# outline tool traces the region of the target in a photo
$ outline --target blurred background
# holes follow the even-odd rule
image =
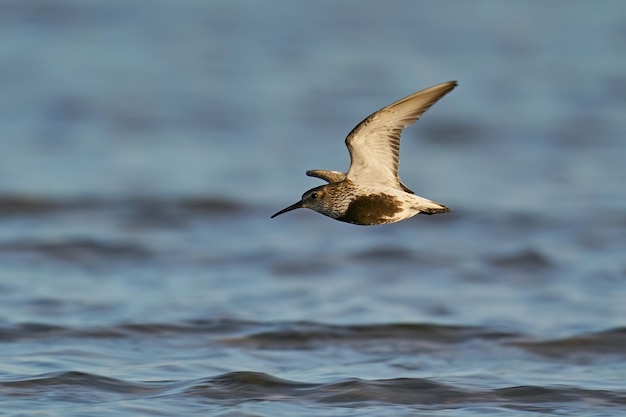
[[[556,385],[587,375],[577,388],[618,389],[625,367],[600,356],[607,368],[573,368],[547,360],[537,366],[535,351],[485,358],[483,345],[464,353],[464,364],[426,356],[417,364],[391,347],[385,361],[360,351],[364,367],[355,366],[355,353],[326,356],[337,345],[320,342],[322,355],[288,344],[261,355],[257,345],[233,348],[211,332],[188,324],[215,320],[249,324],[245,334],[255,334],[266,325],[307,322],[336,326],[428,323],[433,326],[470,326],[548,343],[560,340],[565,351],[580,338],[602,332],[621,335],[626,315],[626,122],[626,3],[618,1],[332,1],[288,2],[276,1],[8,0],[0,2],[0,321],[5,338],[3,380],[25,380],[53,372],[79,372],[131,381],[188,381],[243,369],[296,380],[327,382],[333,378],[372,378],[427,377],[491,389],[525,384]],[[346,170],[350,160],[343,141],[347,133],[368,114],[410,93],[452,79],[460,84],[403,134],[400,170],[403,181],[418,194],[452,207],[452,214],[418,217],[389,226],[359,227],[337,222],[305,209],[270,220],[268,216],[292,203],[321,180],[305,177],[306,169]],[[131,324],[145,326],[138,333],[125,328],[119,342],[107,337]],[[156,329],[185,324],[171,340]],[[157,351],[147,333],[161,337]],[[612,356],[625,341],[618,337],[613,345]],[[172,401],[172,413],[179,413],[184,405]],[[109,412],[133,411],[111,404]],[[98,333],[99,343],[92,342],[85,334]],[[267,416],[286,411],[269,408]]]

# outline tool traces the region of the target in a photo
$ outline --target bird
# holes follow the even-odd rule
[[[347,173],[337,171],[319,170],[306,170],[307,176],[320,178],[328,183],[308,190],[302,195],[301,200],[275,213],[272,218],[299,208],[308,208],[336,220],[358,225],[377,225],[393,223],[410,218],[420,213],[430,215],[452,211],[446,206],[417,195],[402,182],[398,174],[400,142],[403,129],[415,123],[425,111],[458,85],[457,81],[448,81],[430,87],[407,96],[371,114],[361,122],[347,135],[345,142],[350,154],[351,162]]]

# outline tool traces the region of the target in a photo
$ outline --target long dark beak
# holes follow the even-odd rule
[[[273,218],[280,215],[285,213],[299,208],[303,208],[302,201],[300,201],[278,212],[271,216],[271,218]]]

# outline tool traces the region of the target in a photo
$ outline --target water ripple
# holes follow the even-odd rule
[[[603,331],[585,334],[553,340],[527,341],[514,342],[515,345],[536,353],[550,357],[563,357],[585,355],[617,355],[622,356],[626,355],[624,348],[626,345],[626,327],[620,327]]]
[[[579,388],[572,386],[549,387],[531,386],[515,386],[486,390],[473,389],[421,378],[367,379],[345,378],[325,383],[310,383],[283,379],[269,374],[257,372],[231,372],[205,378],[185,381],[147,382],[131,382],[83,372],[67,371],[46,374],[0,382],[1,397],[19,397],[23,400],[40,398],[43,391],[48,398],[56,396],[58,401],[84,403],[115,400],[167,398],[210,400],[223,405],[234,405],[246,402],[271,401],[318,404],[330,404],[343,407],[367,407],[373,404],[384,405],[403,405],[418,409],[440,410],[453,408],[458,409],[473,405],[496,406],[517,410],[550,412],[570,403],[593,402],[609,407],[623,407],[626,403],[626,392],[612,392]]]
[[[151,198],[145,197],[109,199],[105,198],[53,198],[31,195],[5,195],[0,197],[0,216],[37,216],[49,214],[70,214],[80,211],[87,212],[91,211],[98,212],[105,210],[117,210],[121,213],[126,212],[131,215],[154,216],[160,218],[165,215],[190,215],[201,216],[221,214],[239,213],[247,209],[243,203],[234,200],[221,197],[202,196],[183,198]]]
[[[4,324],[0,326],[0,344],[26,340],[39,341],[52,344],[61,339],[153,339],[178,339],[188,337],[202,337],[219,345],[253,349],[277,349],[281,350],[304,349],[333,346],[350,346],[357,349],[368,343],[389,346],[404,346],[408,343],[419,349],[438,349],[476,341],[513,347],[551,357],[585,354],[590,355],[624,355],[623,347],[626,342],[626,328],[619,327],[599,332],[585,333],[557,339],[538,339],[530,335],[477,326],[467,326],[420,323],[397,323],[370,325],[338,325],[310,322],[274,322],[270,323],[229,319],[189,320],[177,324],[157,323],[122,323],[117,325],[100,327],[84,327],[60,326],[41,323]]]

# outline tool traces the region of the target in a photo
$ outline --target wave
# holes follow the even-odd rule
[[[151,198],[147,197],[125,198],[97,198],[93,197],[57,198],[39,196],[19,195],[0,195],[0,216],[36,216],[80,211],[117,210],[126,210],[127,214],[134,215],[163,216],[184,213],[194,215],[209,215],[239,213],[249,208],[244,203],[227,198],[206,196],[173,198]]]
[[[250,208],[241,202],[219,197],[199,197],[162,199],[152,198],[107,199],[87,198],[76,198],[58,199],[42,197],[15,195],[0,196],[0,218],[18,219],[26,217],[30,220],[35,218],[48,225],[54,222],[71,225],[69,229],[82,223],[100,225],[110,221],[112,230],[128,231],[155,228],[181,228],[198,219],[237,215]],[[42,236],[37,234],[25,238],[21,237],[0,242],[0,255],[34,255],[77,264],[92,264],[99,261],[132,260],[143,261],[160,255],[146,240],[136,239],[122,239],[109,236],[105,237],[89,236]]]
[[[422,378],[367,379],[345,378],[325,383],[310,383],[283,379],[266,373],[243,371],[226,373],[206,378],[183,381],[145,382],[131,382],[99,375],[74,371],[43,374],[21,379],[0,381],[0,396],[20,396],[22,400],[40,399],[43,391],[48,398],[64,402],[94,403],[102,401],[161,398],[210,400],[212,404],[234,405],[246,402],[269,401],[303,403],[349,407],[368,407],[374,404],[410,406],[419,409],[456,409],[480,405],[528,411],[540,411],[547,412],[558,409],[568,403],[593,402],[609,407],[623,407],[626,403],[626,392],[586,389],[573,386],[544,387],[540,386],[515,386],[483,390],[464,387]]]
[[[79,238],[80,239],[66,239],[48,242],[36,240],[21,240],[4,243],[0,243],[0,253],[32,253],[66,261],[79,263],[96,259],[144,259],[149,258],[152,254],[150,250],[145,247],[135,243],[131,244],[99,241]]]
[[[227,407],[259,402],[289,404],[293,406],[347,408],[400,407],[407,410],[492,409],[549,413],[559,410],[579,411],[593,404],[594,410],[621,410],[626,404],[626,392],[619,387],[585,386],[585,380],[564,381],[558,385],[524,381],[518,385],[506,378],[465,378],[445,375],[429,377],[397,377],[386,379],[366,379],[343,375],[310,381],[305,376],[286,379],[272,373],[225,369],[214,375],[186,380],[159,367],[166,379],[153,380],[109,377],[106,372],[91,373],[73,369],[41,374],[13,374],[0,377],[0,401],[50,403],[62,408],[65,404],[140,404],[150,407],[175,403],[188,405]],[[366,354],[379,353],[383,348],[385,356],[414,355],[436,356],[438,352],[445,352],[444,360],[448,360],[450,354],[468,354],[469,350],[488,348],[486,352],[495,352],[494,345],[500,345],[499,354],[535,359],[534,355],[555,355],[560,360],[570,354],[577,364],[582,353],[604,362],[606,354],[623,356],[626,328],[617,328],[551,340],[486,327],[421,323],[399,323],[368,325],[338,325],[310,322],[292,322],[272,323],[226,319],[184,321],[177,323],[123,323],[109,326],[75,327],[40,323],[0,324],[0,343],[8,351],[23,344],[39,346],[72,346],[72,339],[83,347],[107,345],[126,346],[158,345],[166,349],[183,349],[190,343],[214,351],[250,351],[254,356],[265,350],[273,356],[278,352],[300,352],[305,356],[308,350],[353,350],[356,358],[364,348]],[[71,347],[74,356],[83,351]]]
[[[626,355],[623,347],[626,343],[626,327],[618,327],[598,332],[592,332],[555,339],[538,339],[530,335],[477,326],[448,325],[424,323],[399,323],[356,325],[339,325],[311,322],[266,322],[229,319],[191,320],[174,324],[158,323],[125,323],[109,326],[80,327],[62,326],[40,323],[0,324],[0,343],[9,343],[22,340],[37,340],[52,344],[55,340],[73,338],[82,339],[156,339],[192,337],[205,337],[218,344],[243,348],[288,350],[297,349],[312,349],[320,346],[353,346],[357,348],[368,344],[379,345],[384,341],[385,346],[400,346],[420,351],[435,350],[471,342],[481,341],[522,350],[530,353],[554,357],[575,357],[582,354],[593,355]]]
[[[531,352],[546,356],[555,358],[562,357],[586,355],[615,355],[624,356],[626,352],[623,347],[626,346],[626,327],[618,327],[602,331],[584,334],[553,340],[523,341],[512,343],[515,345]]]

